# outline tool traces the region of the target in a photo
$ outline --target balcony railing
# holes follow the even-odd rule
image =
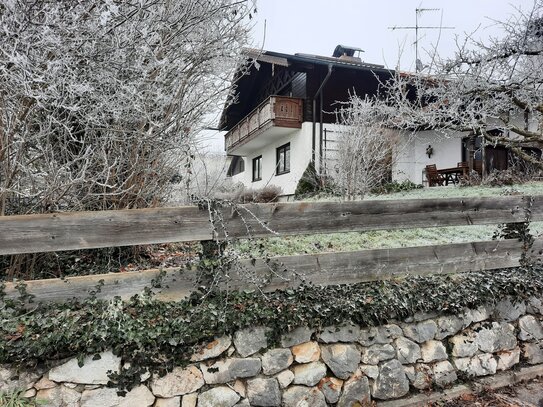
[[[225,148],[227,152],[249,141],[267,129],[272,127],[293,128],[301,128],[302,120],[302,109],[303,103],[302,99],[282,96],[272,96],[257,107],[228,132],[225,136]]]

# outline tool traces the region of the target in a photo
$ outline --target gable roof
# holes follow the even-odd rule
[[[260,90],[276,75],[279,70],[287,70],[292,73],[309,73],[316,74],[325,73],[330,69],[343,72],[342,76],[357,78],[352,80],[353,85],[357,82],[362,83],[370,81],[376,81],[375,76],[382,78],[390,78],[395,72],[381,65],[368,63],[353,55],[363,51],[359,48],[342,45],[338,45],[332,57],[302,53],[290,54],[263,50],[252,48],[245,48],[243,52],[247,59],[247,63],[239,68],[234,80],[237,99],[235,104],[226,104],[221,114],[219,128],[228,129],[237,123],[247,113],[255,107],[256,93]]]

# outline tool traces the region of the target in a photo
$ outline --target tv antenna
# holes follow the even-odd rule
[[[438,30],[447,29],[453,29],[456,27],[442,26],[440,23],[440,26],[420,26],[418,20],[419,22],[419,17],[423,12],[438,11],[442,10],[438,8],[415,8],[416,15],[415,22],[415,26],[397,26],[389,27],[387,28],[393,30],[400,29],[404,29],[415,30],[415,62],[416,72],[420,72],[423,68],[422,64],[418,57],[419,31],[419,30],[424,29],[440,29]]]

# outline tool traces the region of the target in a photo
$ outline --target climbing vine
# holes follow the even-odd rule
[[[532,247],[535,240],[530,231],[530,225],[532,218],[532,210],[534,198],[531,196],[527,196],[528,204],[523,208],[524,214],[524,221],[522,222],[499,224],[497,231],[493,234],[493,239],[518,239],[522,244],[522,254],[519,262],[521,266],[530,267],[534,260],[530,255],[530,250]]]
[[[417,312],[436,311],[442,313],[457,313],[465,307],[473,307],[509,296],[520,299],[543,294],[543,269],[534,267],[498,270],[455,275],[411,276],[394,280],[324,287],[303,285],[297,288],[267,293],[265,298],[258,291],[196,292],[186,299],[178,302],[162,302],[154,299],[150,290],[127,301],[119,300],[105,301],[94,298],[57,304],[35,304],[30,309],[22,306],[22,302],[3,303],[0,307],[0,364],[8,363],[24,367],[34,366],[47,360],[94,355],[109,348],[131,366],[124,367],[120,374],[111,375],[111,384],[128,390],[139,383],[140,375],[146,372],[164,373],[173,367],[186,364],[197,345],[250,326],[263,325],[272,328],[269,345],[273,346],[280,334],[304,325],[317,329],[327,326],[351,322],[364,326],[382,324],[392,320],[401,320]]]

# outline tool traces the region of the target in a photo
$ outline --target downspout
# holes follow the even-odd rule
[[[328,64],[328,70],[327,74],[321,84],[319,88],[313,98],[312,103],[313,115],[312,113],[313,118],[312,137],[312,161],[315,165],[315,158],[316,138],[315,140],[316,134],[316,100],[322,91],[324,86],[328,80],[332,72],[332,64]],[[321,113],[321,127],[320,131],[322,135],[322,110]]]

